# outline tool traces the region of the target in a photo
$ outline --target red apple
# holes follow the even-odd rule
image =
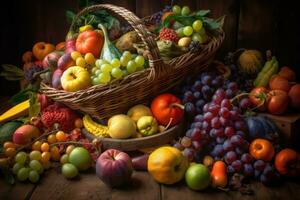
[[[104,182],[110,186],[113,187],[119,187],[129,182],[130,181],[133,170],[132,162],[131,159],[128,154],[125,153],[118,150],[112,149],[108,149],[99,156],[96,163],[96,173],[99,178]]]

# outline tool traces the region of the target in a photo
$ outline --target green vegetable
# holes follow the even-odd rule
[[[121,55],[121,53],[111,41],[109,40],[107,30],[105,26],[101,24],[98,25],[98,26],[102,31],[104,35],[104,44],[102,49],[100,58],[103,59],[104,59],[110,62],[115,58],[120,59]]]
[[[11,121],[13,122],[8,122],[4,124],[0,127],[0,145],[2,146],[4,142],[9,141],[13,140],[12,139],[12,136],[16,129],[20,127],[23,123],[15,121]]]
[[[263,68],[259,73],[257,77],[254,82],[254,86],[257,87],[262,87],[260,86],[266,87],[268,85],[269,81],[273,75],[277,73],[278,71],[279,65],[277,60],[276,57],[273,56],[272,59],[266,62]]]

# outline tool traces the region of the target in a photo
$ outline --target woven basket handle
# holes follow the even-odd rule
[[[75,23],[78,19],[79,17],[87,14],[88,13],[101,9],[105,9],[110,11],[126,20],[133,28],[137,33],[140,37],[146,46],[146,49],[149,50],[150,54],[148,57],[149,61],[149,65],[154,68],[155,73],[154,73],[150,73],[154,76],[154,74],[160,72],[160,70],[163,70],[164,63],[163,62],[160,58],[160,56],[158,48],[156,42],[151,35],[149,31],[144,25],[141,19],[140,19],[134,14],[128,10],[124,8],[109,4],[97,4],[99,5],[95,5],[88,7],[87,7],[80,11],[75,17],[70,27],[70,31],[75,31],[74,29]]]

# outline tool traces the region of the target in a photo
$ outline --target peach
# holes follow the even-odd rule
[[[13,142],[16,144],[20,145],[24,145],[31,141],[33,139],[39,136],[40,134],[40,132],[38,128],[34,126],[30,125],[23,125],[20,127],[14,132],[13,137]]]
[[[269,82],[269,86],[271,90],[282,90],[286,92],[289,92],[291,86],[288,81],[288,80],[278,75],[274,75]]]
[[[297,84],[293,86],[292,87],[289,92],[288,94],[290,98],[290,105],[294,108],[300,109],[300,84]]]

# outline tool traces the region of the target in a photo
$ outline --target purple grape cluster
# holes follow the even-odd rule
[[[43,70],[43,67],[39,65],[33,65],[33,66],[29,68],[29,69],[25,71],[24,76],[25,80],[30,81],[31,81],[35,78],[33,76],[34,74]]]
[[[261,182],[266,185],[273,185],[277,183],[280,178],[280,176],[276,170],[274,166],[274,165],[269,162],[266,162],[262,160],[256,160],[253,164],[255,178]]]
[[[168,12],[172,10],[172,7],[170,6],[164,6],[166,7],[162,10],[151,15],[152,16],[145,21],[148,23],[155,24],[159,24],[161,21],[162,15],[166,12]]]
[[[185,111],[187,114],[187,119],[191,119],[198,114],[202,114],[203,112],[203,108],[206,103],[211,101],[212,98],[215,91],[223,85],[224,81],[224,80],[222,76],[218,76],[212,73],[202,73],[195,81],[183,88],[183,95],[182,100],[185,106]],[[185,81],[189,83],[190,80]]]

